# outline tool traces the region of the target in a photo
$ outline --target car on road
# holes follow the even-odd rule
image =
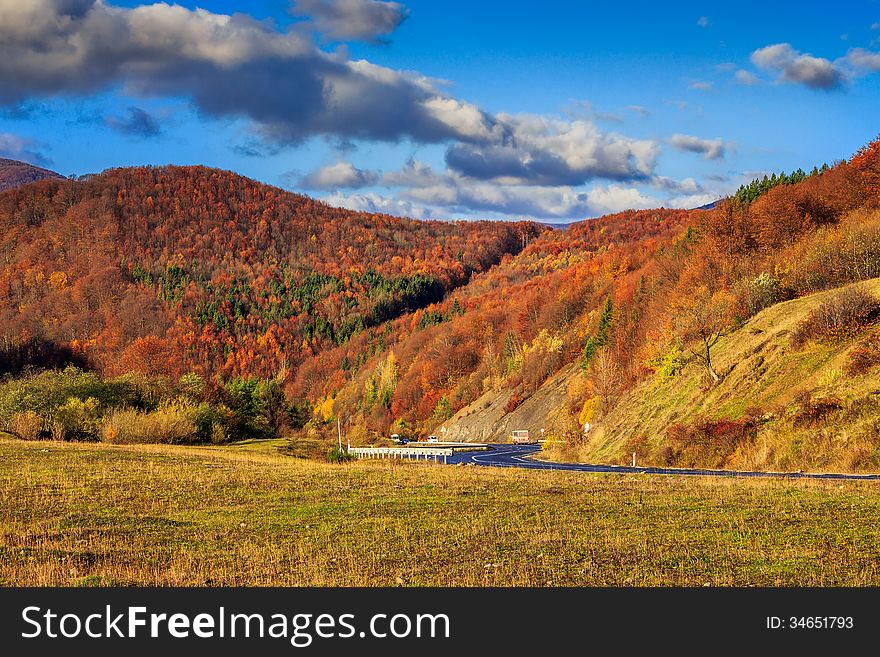
[[[427,441],[427,442],[431,443],[435,443],[439,442],[439,438],[435,435],[428,436]]]

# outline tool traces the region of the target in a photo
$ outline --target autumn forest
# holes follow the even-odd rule
[[[559,437],[576,436],[585,417],[599,423],[626,391],[647,380],[673,378],[689,367],[711,388],[726,376],[712,358],[716,342],[768,306],[880,275],[880,141],[874,141],[845,161],[756,181],[710,209],[626,211],[556,229],[534,222],[419,221],[340,209],[223,171],[197,167],[119,168],[76,179],[51,178],[15,185],[0,194],[0,371],[0,422],[18,436],[117,441],[222,442],[250,436],[334,436],[338,417],[354,442],[374,442],[391,433],[428,434],[486,393],[506,391],[510,413],[562,370],[572,373],[552,432]],[[847,330],[871,325],[877,317],[870,312],[859,317]]]

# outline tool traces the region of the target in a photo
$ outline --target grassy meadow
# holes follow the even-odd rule
[[[475,586],[662,585],[879,585],[880,577],[880,496],[877,483],[738,480],[569,473],[373,462],[333,465],[284,456],[276,443],[218,447],[134,446],[0,439],[0,585],[209,585]]]

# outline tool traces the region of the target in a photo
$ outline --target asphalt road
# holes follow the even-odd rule
[[[807,473],[803,472],[769,472],[676,468],[615,466],[611,465],[549,462],[529,458],[541,450],[539,445],[525,445],[493,444],[487,451],[469,452],[456,452],[447,460],[448,464],[469,464],[494,467],[515,467],[532,469],[574,471],[600,473],[618,473],[697,476],[732,477],[783,477],[801,479],[861,480],[880,480],[880,474]]]

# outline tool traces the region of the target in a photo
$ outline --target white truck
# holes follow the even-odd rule
[[[515,430],[511,432],[510,439],[513,444],[535,444],[537,440],[533,440],[530,436],[529,430]]]

